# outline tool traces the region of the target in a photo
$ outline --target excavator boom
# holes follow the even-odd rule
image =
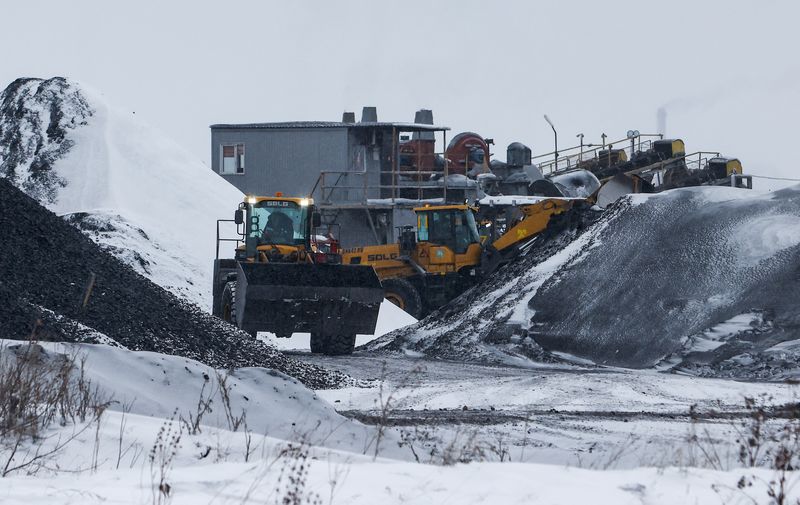
[[[510,249],[517,248],[547,229],[553,217],[567,212],[572,209],[574,200],[570,199],[548,198],[539,202],[527,204],[520,206],[523,217],[490,245],[496,250],[506,254]]]

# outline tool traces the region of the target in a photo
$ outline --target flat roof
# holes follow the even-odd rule
[[[419,131],[450,131],[449,127],[424,124],[410,123],[386,122],[358,122],[352,123],[317,121],[295,121],[291,122],[256,123],[238,124],[214,124],[209,127],[212,129],[301,129],[324,128],[396,128],[400,131],[410,132]]]

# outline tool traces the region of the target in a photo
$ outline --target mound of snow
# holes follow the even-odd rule
[[[230,218],[243,195],[187,151],[130,112],[108,105],[100,94],[70,80],[54,79],[20,79],[9,85],[0,98],[0,174],[60,215],[78,214],[73,220],[92,238],[139,272],[170,291],[206,309],[210,308],[212,263],[215,253],[216,219]]]
[[[86,126],[94,111],[77,87],[63,78],[54,78],[46,81],[38,79],[18,79],[9,85],[0,95],[0,176],[7,178],[30,195],[42,202],[52,204],[56,200],[59,190],[67,185],[68,181],[58,173],[54,166],[74,145],[74,141],[70,138],[76,129]]]
[[[303,441],[309,444],[351,452],[363,452],[375,438],[377,429],[339,415],[332,406],[296,379],[269,368],[249,367],[227,371],[215,369],[192,359],[152,352],[134,351],[105,345],[40,342],[48,359],[60,359],[64,356],[74,357],[83,362],[84,378],[100,388],[104,396],[112,398],[111,410],[164,419],[180,416],[187,420],[198,415],[198,402],[210,401],[210,408],[201,416],[201,425],[233,431],[230,418],[245,415],[248,430],[255,434],[266,435],[288,441]],[[398,451],[394,433],[385,433],[390,442],[385,445],[387,456],[410,457],[407,451]],[[0,340],[0,356],[17,348],[26,348],[27,343]],[[224,388],[227,392],[227,402],[224,398]]]

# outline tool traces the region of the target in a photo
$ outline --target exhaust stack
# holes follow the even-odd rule
[[[378,122],[377,115],[377,111],[376,107],[372,106],[366,106],[362,108],[362,112],[361,123],[373,122]]]
[[[433,125],[433,114],[431,109],[420,109],[415,113],[414,124],[422,124]],[[411,135],[413,140],[426,140],[435,141],[434,132],[415,132]]]

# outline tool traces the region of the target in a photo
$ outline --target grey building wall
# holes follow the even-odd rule
[[[397,207],[392,208],[369,209],[370,220],[367,216],[367,208],[351,209],[323,210],[323,218],[325,222],[335,222],[341,227],[338,236],[343,248],[348,248],[369,245],[378,245],[397,242],[399,238],[399,232],[398,227],[409,226],[416,228],[416,215],[410,207]]]
[[[376,222],[377,215],[373,212],[372,214],[373,222],[376,226],[376,230],[378,237],[377,241],[368,220],[367,215],[367,209],[342,209],[335,213],[335,222],[340,225],[340,231],[338,237],[343,248],[348,248],[360,246],[382,244],[386,243],[386,233]]]
[[[362,202],[366,199],[375,199],[384,197],[379,186],[391,183],[390,179],[382,181],[381,171],[391,171],[390,157],[392,147],[386,148],[387,139],[391,138],[391,128],[351,128],[348,133],[348,170],[354,172],[339,179],[339,184],[349,189],[336,189],[331,192],[330,203],[353,203]],[[333,185],[334,181],[326,180],[327,184]],[[382,192],[387,194],[387,189]]]
[[[342,171],[347,170],[349,157],[347,128],[338,128],[274,129],[211,129],[212,149],[211,155],[212,169],[241,191],[252,194],[271,195],[279,191],[288,196],[301,196],[309,194],[322,170]],[[222,144],[236,144],[241,143],[245,145],[245,167],[244,174],[220,174]]]
[[[345,173],[326,175],[325,185],[338,187],[323,197],[319,186],[313,195],[318,205],[322,204],[323,219],[324,223],[336,223],[340,226],[339,235],[343,247],[391,243],[398,240],[396,226],[416,225],[415,215],[410,208],[371,208],[368,216],[366,208],[325,208],[324,204],[357,204],[366,199],[388,198],[393,195],[391,189],[377,187],[391,185],[392,151],[392,127],[341,127],[317,128],[215,128],[211,129],[212,143],[212,170],[246,194],[271,195],[279,191],[288,196],[304,196],[309,194],[323,171]],[[245,169],[243,174],[221,174],[221,145],[245,144]]]

